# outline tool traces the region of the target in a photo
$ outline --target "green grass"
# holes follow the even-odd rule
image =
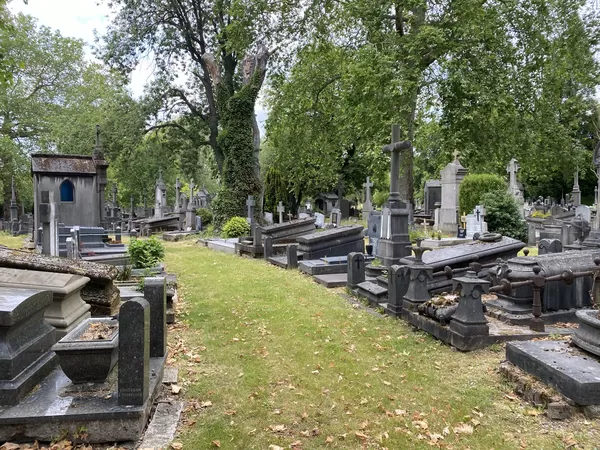
[[[9,233],[2,231],[0,234],[0,244],[10,248],[19,249],[21,248],[24,240],[25,236],[13,236]]]
[[[166,243],[168,270],[178,274],[185,312],[178,317],[185,324],[172,330],[169,339],[172,360],[180,369],[181,394],[190,402],[177,438],[184,448],[204,449],[216,448],[215,440],[224,449],[268,449],[270,445],[282,447],[307,449],[336,448],[428,449],[437,437],[444,448],[501,449],[562,449],[570,438],[577,440],[582,448],[592,448],[599,437],[599,423],[580,419],[557,426],[538,415],[531,415],[532,408],[504,396],[512,389],[496,371],[505,351],[492,350],[460,353],[403,323],[352,305],[337,291],[326,290],[298,272],[281,270],[262,261],[239,258],[202,248],[190,242]],[[475,430],[470,435],[453,431],[463,423],[470,423]]]

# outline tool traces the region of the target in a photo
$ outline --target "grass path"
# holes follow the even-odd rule
[[[181,394],[189,403],[177,440],[187,449],[269,449],[375,448],[404,449],[440,447],[451,449],[537,449],[592,448],[600,440],[599,421],[587,421],[581,416],[569,422],[551,422],[529,405],[518,402],[496,370],[504,355],[504,349],[460,353],[420,332],[415,332],[402,322],[380,316],[350,303],[337,291],[327,290],[296,271],[286,271],[260,261],[239,258],[202,248],[190,241],[166,244],[168,270],[178,274],[185,311],[178,317],[183,324],[172,329],[169,339],[171,362],[180,368]]]

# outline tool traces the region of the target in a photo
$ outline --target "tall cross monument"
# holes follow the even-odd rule
[[[387,204],[391,214],[385,219],[389,222],[381,225],[387,229],[386,236],[379,240],[378,247],[379,255],[383,263],[387,268],[400,263],[400,259],[411,255],[411,250],[406,248],[410,246],[408,230],[409,220],[409,210],[406,203],[401,199],[399,191],[399,180],[400,160],[401,152],[410,150],[412,146],[411,142],[407,140],[402,141],[400,126],[396,124],[392,126],[392,136],[391,143],[383,147],[382,151],[386,154],[389,153],[391,157],[390,182],[390,192]]]

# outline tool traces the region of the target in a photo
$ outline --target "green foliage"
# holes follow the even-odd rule
[[[203,229],[207,227],[211,224],[213,219],[213,215],[211,210],[207,208],[199,208],[197,209],[196,210],[196,215],[200,217],[202,222],[202,227]]]
[[[419,229],[418,229],[413,228],[409,229],[409,239],[411,243],[417,242],[416,241],[416,239],[425,239],[429,237],[427,235],[424,231]]]
[[[159,262],[163,260],[165,254],[164,245],[155,237],[153,236],[147,239],[137,239],[131,241],[128,247],[128,251],[132,264],[134,268],[150,268],[156,266]]]
[[[486,213],[485,219],[488,225],[489,232],[497,233],[523,241],[527,241],[527,229],[526,222],[521,218],[517,203],[512,195],[505,190],[499,190],[484,194],[482,198],[482,203],[485,207]]]
[[[460,197],[459,195],[460,214],[470,214],[476,206],[481,204],[484,194],[494,191],[505,190],[507,189],[507,185],[504,179],[494,174],[470,174],[465,177],[460,186]]]
[[[551,217],[551,212],[545,213],[542,211],[536,210],[531,213],[531,217],[533,218],[537,218],[544,219]]]
[[[234,238],[243,236],[247,236],[250,232],[250,226],[244,217],[235,216],[230,219],[227,222],[223,227],[222,234],[224,238]]]

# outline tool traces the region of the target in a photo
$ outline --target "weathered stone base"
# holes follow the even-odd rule
[[[507,310],[506,306],[509,301],[499,298],[498,299],[486,301],[486,305],[488,309],[486,314],[504,322],[515,325],[529,326],[530,322],[534,317],[531,311],[531,305],[521,311],[511,310]],[[547,325],[561,322],[570,323],[576,323],[576,309],[546,312],[542,313],[541,318]]]
[[[470,337],[466,332],[460,334],[452,330],[449,325],[442,325],[438,322],[430,318],[408,310],[402,309],[401,317],[412,325],[422,330],[427,332],[438,339],[453,346],[462,351],[469,351],[484,348],[493,344],[516,340],[528,340],[546,336],[557,330],[549,330],[545,333],[529,332],[526,330],[495,329],[495,326],[491,326],[489,335],[483,336],[478,333]]]
[[[31,365],[12,380],[0,380],[0,405],[15,405],[25,396],[53,370],[58,365],[58,356],[53,352],[49,352],[38,359],[35,363]]]
[[[60,368],[55,369],[41,384],[39,388],[21,401],[18,405],[10,407],[0,407],[0,441],[32,440],[50,441],[59,435],[76,442],[81,430],[86,430],[85,442],[94,443],[136,441],[141,437],[149,418],[153,403],[160,391],[164,368],[165,358],[150,358],[150,394],[143,406],[119,406],[116,383],[108,386],[104,384],[100,385],[96,396],[92,393],[78,394]]]
[[[508,342],[506,350],[507,360],[524,371],[538,378],[543,382],[553,387],[564,395],[580,405],[600,405],[600,362],[595,358],[569,345],[568,341],[532,341],[530,342]]]

